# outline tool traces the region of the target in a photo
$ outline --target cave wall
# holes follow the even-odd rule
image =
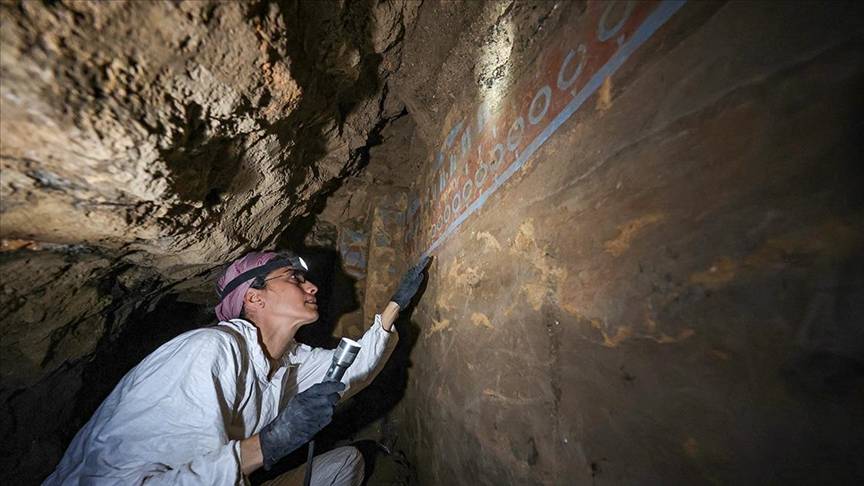
[[[4,175],[0,190],[4,237],[71,244],[90,244],[138,255],[140,263],[180,274],[175,267],[226,260],[251,248],[274,245],[298,218],[308,217],[342,178],[357,173],[367,161],[368,146],[388,120],[404,111],[400,103],[387,95],[387,77],[400,66],[401,40],[417,9],[417,2],[334,2],[325,10],[310,2],[281,1],[229,2],[59,2],[13,1],[0,4],[3,141],[0,160]]]
[[[3,310],[0,345],[0,431],[5,439],[0,447],[0,479],[6,484],[38,484],[56,465],[72,438],[124,374],[156,347],[182,332],[212,322],[210,308],[197,303],[184,302],[178,297],[176,283],[167,283],[154,269],[119,263],[89,247],[41,243],[13,249],[10,240],[4,240],[5,246],[0,254],[0,305]]]
[[[421,4],[416,0],[304,2],[290,0],[232,1],[72,1],[4,0],[0,2],[0,309],[4,316],[0,346],[0,430],[6,438],[0,460],[0,482],[32,485],[49,474],[73,435],[121,376],[147,352],[186,329],[213,323],[213,282],[223,263],[256,248],[300,247],[329,196],[363,175],[373,145],[380,144],[390,124],[405,113],[405,106],[392,93],[390,77],[401,67],[402,41]],[[329,251],[341,234],[321,218],[320,232],[309,240]],[[356,261],[342,285],[349,290],[365,270],[365,261]],[[356,203],[356,224],[363,236],[367,205]],[[351,323],[362,329],[361,292]],[[146,315],[159,321],[144,326]],[[354,246],[365,250],[362,238]]]
[[[426,148],[408,207],[407,260],[434,254],[427,287],[411,318],[418,327],[406,397],[398,409],[401,439],[423,485],[427,484],[563,484],[853,484],[864,478],[864,327],[864,223],[860,140],[864,67],[860,5],[852,3],[694,2],[588,3],[503,2],[485,7],[468,22],[448,17],[437,3],[424,4],[403,62],[414,66],[416,45],[436,35],[450,39],[438,65],[429,66],[425,91],[403,83],[400,93],[418,126],[414,139]]]

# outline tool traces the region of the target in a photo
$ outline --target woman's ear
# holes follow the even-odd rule
[[[262,296],[260,290],[251,288],[247,290],[247,291],[244,297],[244,309],[248,311],[252,310],[253,312],[259,310],[264,307],[264,300]]]

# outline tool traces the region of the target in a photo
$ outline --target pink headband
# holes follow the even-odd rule
[[[237,277],[245,272],[264,265],[278,256],[276,252],[250,252],[229,265],[217,281],[217,290],[222,294],[222,290]],[[225,295],[222,295],[219,303],[215,308],[216,315],[220,321],[238,318],[242,312],[244,296],[255,278],[251,278],[236,287]]]

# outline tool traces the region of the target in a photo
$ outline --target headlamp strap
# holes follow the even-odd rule
[[[262,265],[246,271],[242,273],[233,279],[221,290],[216,285],[216,291],[220,301],[238,287],[248,281],[260,276],[265,276],[274,270],[285,267],[294,267],[296,268],[291,258],[278,258],[269,261]]]

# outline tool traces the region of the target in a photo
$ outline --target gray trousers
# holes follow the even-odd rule
[[[361,454],[355,447],[348,446],[337,448],[321,455],[315,456],[312,469],[311,486],[358,486],[362,483],[364,476],[364,462]],[[266,483],[262,486],[302,486],[304,480],[306,465],[289,471]]]

